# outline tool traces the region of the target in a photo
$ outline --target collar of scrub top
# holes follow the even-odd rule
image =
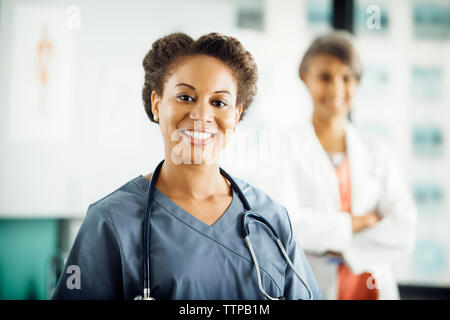
[[[150,226],[151,214],[151,208],[153,200],[153,195],[157,179],[158,179],[160,171],[165,160],[162,160],[158,165],[154,171],[151,178],[149,187],[147,200],[146,207],[146,214],[144,220],[144,255],[145,253],[144,262],[144,300],[154,300],[150,296],[150,248],[151,230]],[[247,213],[252,210],[247,200],[242,191],[231,176],[227,173],[220,167],[220,172],[230,183],[233,189],[237,192],[240,199]]]
[[[270,300],[284,300],[284,297],[274,298],[267,294],[263,288],[262,285],[258,262],[250,239],[250,234],[246,220],[250,217],[255,219],[255,222],[262,224],[265,228],[269,230],[272,238],[278,245],[286,260],[298,278],[306,288],[309,294],[309,298],[313,299],[312,291],[307,284],[296,270],[279,238],[277,233],[268,221],[261,216],[253,212],[243,192],[231,176],[220,167],[220,173],[230,182],[231,186],[237,193],[244,207],[245,211],[242,217],[242,234],[251,254],[255,266],[259,288],[263,295]],[[146,214],[144,218],[144,251],[145,255],[144,260],[144,283],[143,298],[139,296],[134,299],[155,300],[150,295],[150,243],[151,235],[150,220],[151,208],[153,200],[153,194],[156,182],[159,176],[160,171],[164,161],[163,159],[153,172],[150,182],[146,206]]]

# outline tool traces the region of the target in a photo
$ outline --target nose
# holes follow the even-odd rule
[[[200,121],[206,123],[211,123],[213,120],[213,108],[209,103],[209,101],[204,101],[199,99],[198,101],[193,107],[189,115],[190,119],[194,120],[195,121]]]
[[[345,90],[345,85],[343,80],[338,77],[333,77],[329,83],[329,88],[328,86],[329,92],[329,93],[335,97],[338,97],[343,95]]]

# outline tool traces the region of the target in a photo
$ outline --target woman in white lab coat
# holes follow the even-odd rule
[[[362,67],[349,34],[342,32],[333,32],[315,40],[302,59],[299,74],[311,95],[314,107],[311,122],[298,126],[287,135],[289,139],[284,174],[278,179],[280,183],[271,194],[287,207],[297,239],[305,250],[316,278],[326,299],[399,299],[399,294],[392,268],[393,260],[414,247],[416,211],[407,185],[401,175],[400,168],[387,144],[378,138],[366,136],[357,131],[347,119],[355,92],[362,74]]]

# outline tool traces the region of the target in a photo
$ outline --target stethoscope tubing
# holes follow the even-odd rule
[[[280,240],[276,231],[267,220],[252,211],[248,201],[243,192],[231,176],[220,167],[220,172],[230,183],[232,187],[237,193],[244,207],[245,211],[243,215],[241,224],[244,240],[250,251],[256,270],[259,289],[265,297],[271,300],[279,300],[268,295],[263,288],[259,269],[259,265],[250,240],[250,234],[246,220],[248,217],[252,217],[266,226],[272,234],[272,238],[276,241],[283,255],[296,275],[307,289],[310,299],[313,299],[312,291],[297,271],[284,248]],[[154,300],[150,295],[150,251],[151,229],[150,221],[151,217],[151,208],[153,200],[153,194],[158,177],[164,161],[163,159],[155,169],[152,175],[149,186],[146,207],[146,214],[144,218],[144,230],[143,234],[144,254],[143,264],[144,270],[144,281],[143,300]]]
[[[148,191],[148,194],[146,206],[146,214],[144,218],[144,233],[143,231],[144,238],[143,242],[144,246],[144,259],[143,263],[144,269],[144,296],[143,298],[147,300],[150,299],[150,241],[151,237],[150,218],[151,208],[153,201],[153,192],[155,188],[156,182],[163,164],[165,160],[162,160],[158,165],[154,171],[152,175]]]

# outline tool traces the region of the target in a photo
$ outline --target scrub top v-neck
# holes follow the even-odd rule
[[[240,214],[244,212],[244,207],[236,192],[232,189],[232,201],[224,212],[213,224],[209,225],[206,223],[195,217],[191,214],[178,205],[166,195],[161,191],[159,189],[155,189],[154,194],[154,201],[156,202],[164,209],[170,214],[173,214],[174,216],[190,225],[203,225],[214,228],[223,232],[225,232],[229,228],[236,225],[235,219],[238,219]]]

